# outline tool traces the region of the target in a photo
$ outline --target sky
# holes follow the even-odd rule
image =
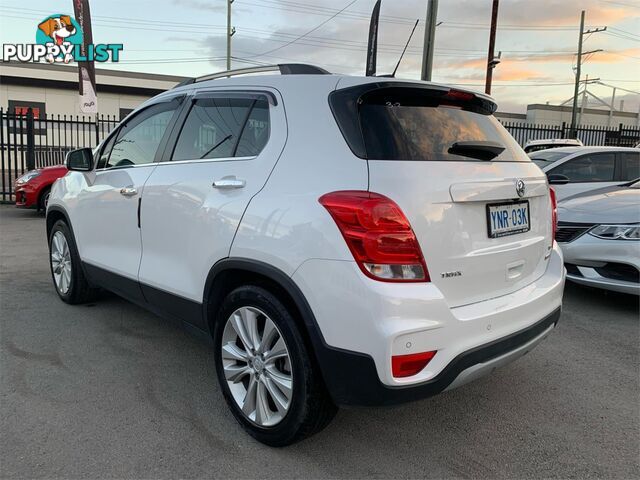
[[[615,108],[624,99],[624,110],[637,112],[640,107],[640,39],[640,0],[500,0],[495,52],[502,51],[501,62],[494,71],[493,95],[502,111],[521,113],[532,103],[560,104],[572,97],[580,15],[581,10],[586,10],[586,26],[590,29],[607,26],[607,31],[585,35],[584,51],[604,50],[585,57],[582,74],[603,84],[589,84],[589,92],[608,103],[617,86]],[[317,64],[332,72],[364,75],[369,19],[375,0],[233,0],[232,23],[237,30],[232,39],[233,68],[265,63],[301,62]],[[100,68],[194,76],[225,69],[227,0],[90,0],[94,43],[124,43],[120,63],[98,64]],[[432,81],[465,86],[483,92],[492,0],[440,0]],[[420,21],[396,77],[419,79],[427,0],[383,0],[379,35],[378,74],[391,73],[415,22]],[[73,13],[72,0],[0,0],[0,42],[5,43],[34,43],[37,23],[52,13]],[[597,106],[592,97],[587,106]]]

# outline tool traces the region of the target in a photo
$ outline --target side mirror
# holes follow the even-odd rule
[[[88,171],[92,170],[93,166],[93,156],[92,149],[88,148],[82,148],[80,149],[74,150],[68,153],[66,157],[66,166],[68,170],[77,171]]]
[[[560,174],[549,174],[548,177],[549,184],[554,185],[563,185],[567,184],[571,181],[570,180],[567,176]]]

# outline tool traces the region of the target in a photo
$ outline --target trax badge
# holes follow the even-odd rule
[[[522,179],[518,179],[516,182],[516,193],[517,193],[519,197],[523,197],[525,193],[526,187],[524,182]]]
[[[453,271],[451,272],[445,272],[441,273],[441,277],[443,278],[447,278],[463,276],[461,271]]]

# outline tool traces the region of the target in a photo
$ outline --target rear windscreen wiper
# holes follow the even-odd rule
[[[491,141],[460,141],[452,144],[448,149],[448,153],[474,158],[480,160],[489,161],[500,155],[505,150],[505,146],[497,142]]]

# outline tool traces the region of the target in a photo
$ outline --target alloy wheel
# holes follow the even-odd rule
[[[60,231],[56,231],[53,236],[51,243],[51,264],[56,287],[61,294],[66,294],[69,290],[71,283],[72,268],[71,255],[68,243],[64,234]]]
[[[240,307],[228,318],[223,331],[221,348],[222,364],[227,385],[236,404],[248,420],[261,427],[272,427],[281,422],[289,410],[291,403],[293,387],[293,379],[290,355],[284,338],[274,322],[262,311],[253,307]]]

